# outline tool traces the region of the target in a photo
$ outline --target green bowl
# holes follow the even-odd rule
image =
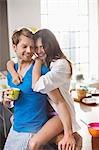
[[[19,96],[20,92],[20,89],[16,88],[11,88],[9,92],[8,97],[13,100],[17,100]]]

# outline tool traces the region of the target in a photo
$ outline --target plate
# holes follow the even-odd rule
[[[94,92],[96,93],[92,93],[92,96],[99,96],[99,89],[98,89]]]
[[[91,105],[89,104],[99,104],[99,97],[95,98],[97,97],[92,97],[90,98],[83,98],[82,101],[83,103]]]

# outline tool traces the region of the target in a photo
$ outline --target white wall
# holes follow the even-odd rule
[[[9,58],[9,51],[8,36],[8,29],[7,14],[7,5],[6,0],[0,0],[0,71],[4,71],[6,68],[6,63]]]
[[[94,2],[94,0],[91,0],[90,4],[89,2],[90,7],[89,12],[89,31],[90,29],[89,41],[90,45],[89,46],[90,53],[88,54],[90,55],[89,58],[90,58],[89,60],[90,66],[89,70],[91,78],[92,76],[94,80],[95,76],[99,82],[99,26],[98,28],[99,24],[99,1],[97,0]]]
[[[7,0],[8,14],[8,26],[9,38],[10,56],[11,58],[15,56],[15,55],[12,49],[11,44],[11,37],[13,32],[16,28],[24,26],[29,27],[34,27],[39,28],[40,26],[40,0]]]

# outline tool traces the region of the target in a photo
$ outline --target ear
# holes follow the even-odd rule
[[[12,44],[12,47],[15,52],[16,52],[16,47],[18,47],[14,44]]]

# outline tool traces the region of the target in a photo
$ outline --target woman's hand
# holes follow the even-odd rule
[[[33,59],[36,63],[36,61],[42,64],[46,64],[45,63],[46,54],[44,54],[41,56],[40,56],[37,54],[35,54]]]
[[[23,78],[22,75],[20,75],[17,71],[16,74],[12,76],[12,82],[16,85],[21,84],[19,83],[23,82]]]
[[[42,65],[43,64],[43,60],[38,57],[38,58],[35,59],[35,63]]]
[[[58,150],[75,150],[76,142],[74,137],[72,133],[71,135],[67,136],[68,135],[64,135],[64,137],[62,139],[58,144]]]

